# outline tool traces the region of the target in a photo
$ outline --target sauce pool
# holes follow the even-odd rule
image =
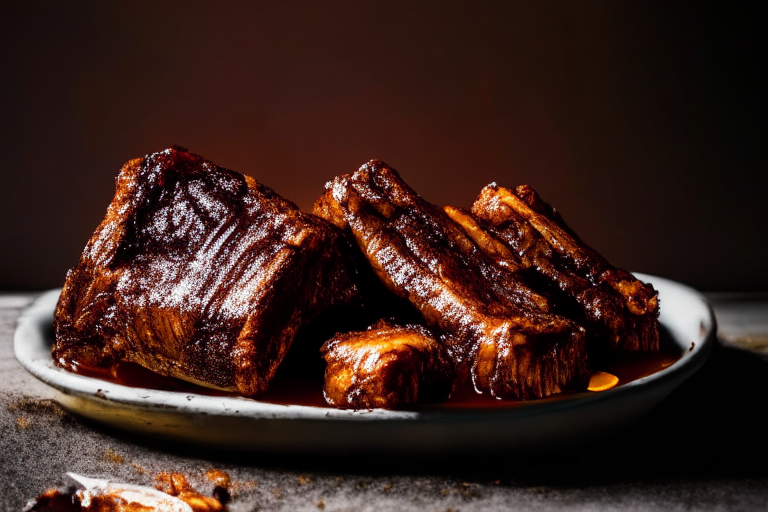
[[[235,393],[207,388],[178,379],[157,374],[135,363],[127,362],[120,362],[110,367],[97,368],[78,365],[76,373],[131,387],[213,396],[230,397],[241,397]],[[592,370],[611,373],[619,378],[618,386],[653,374],[670,366],[679,360],[685,354],[680,349],[662,338],[661,351],[654,353],[632,352],[612,352],[605,361]],[[322,373],[313,368],[313,371],[290,371],[276,376],[268,391],[254,398],[259,401],[283,405],[301,405],[332,408],[325,402],[323,394],[323,382]],[[509,400],[498,400],[486,394],[478,394],[469,386],[456,388],[447,401],[439,404],[424,404],[430,407],[437,406],[451,408],[509,408],[518,406],[524,402]],[[567,397],[568,393],[557,396]]]

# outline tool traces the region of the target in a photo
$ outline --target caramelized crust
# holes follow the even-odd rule
[[[324,344],[321,351],[326,363],[324,396],[329,404],[341,408],[363,409],[370,408],[395,408],[399,406],[421,402],[440,402],[447,399],[451,391],[454,378],[453,366],[444,349],[424,327],[413,325],[402,327],[381,321],[364,331],[338,335]]]
[[[253,179],[223,168],[183,149],[176,147],[126,163],[118,175],[115,195],[105,217],[89,241],[78,265],[69,271],[55,314],[56,342],[52,352],[56,364],[76,371],[78,365],[103,366],[118,361],[132,361],[156,372],[207,386],[252,395],[264,391],[289,347],[298,328],[321,311],[358,301],[357,291],[349,277],[339,250],[341,232],[320,218],[300,212],[295,205]]]
[[[521,267],[510,260],[502,266],[484,253],[472,239],[440,209],[422,199],[387,164],[372,160],[353,174],[338,177],[326,185],[326,192],[316,203],[314,212],[352,234],[377,276],[394,293],[409,300],[419,311],[428,325],[440,333],[440,338],[460,373],[470,377],[478,392],[489,392],[495,397],[524,399],[543,397],[569,389],[584,389],[589,378],[584,330],[569,319],[550,313],[548,301],[523,283],[517,272]]]
[[[590,336],[595,338],[599,346],[606,345],[613,349],[658,351],[659,345],[657,293],[651,285],[643,283],[626,271],[613,267],[600,255],[586,244],[567,226],[558,212],[527,185],[519,186],[514,193],[508,189],[493,184],[484,188],[472,208],[472,214],[451,209],[446,210],[488,255],[500,262],[511,259],[512,263],[534,271],[541,276],[563,301],[575,304],[576,316],[586,327]],[[499,242],[509,250],[503,254],[498,248]]]

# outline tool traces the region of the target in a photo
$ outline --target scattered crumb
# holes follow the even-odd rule
[[[275,487],[277,488],[272,489],[272,494],[276,499],[280,499],[282,498],[282,494],[279,488]]]
[[[500,485],[500,480],[495,480],[491,482],[490,481],[490,485]]]
[[[231,478],[229,474],[224,471],[212,468],[205,472],[205,477],[217,486],[228,488],[231,483]]]
[[[196,491],[184,475],[176,472],[161,472],[156,477],[157,483],[156,488],[161,491],[173,496],[177,497],[188,504],[194,512],[223,512],[225,509],[224,504],[217,496],[211,497],[205,496]],[[227,493],[226,497],[228,500],[229,496]]]
[[[103,389],[98,389],[94,396],[96,396],[103,399],[108,399],[102,390]]]
[[[258,485],[257,481],[249,480],[247,481],[236,481],[231,483],[229,490],[232,496],[236,496],[242,493],[255,489]]]
[[[22,429],[28,428],[31,427],[33,422],[28,418],[23,417],[25,416],[19,416],[16,420],[16,426]]]
[[[695,342],[692,342],[690,348],[689,347],[689,352],[694,350],[695,344]]]
[[[54,401],[50,399],[37,399],[26,396],[23,396],[14,400],[6,407],[9,412],[15,412],[17,411],[29,413],[46,413],[61,417],[66,416],[66,414],[62,408]]]
[[[142,466],[137,463],[133,462],[132,465],[135,469],[138,474],[141,475],[145,474],[146,471],[145,470]]]
[[[168,494],[175,496],[182,492],[191,491],[192,487],[184,475],[180,473],[168,472],[160,472],[156,477],[157,483],[155,487],[159,490]]]
[[[308,477],[301,475],[300,474],[297,478],[299,486],[300,485],[304,485],[310,482],[311,481]]]
[[[475,495],[476,493],[472,491],[471,487],[470,489],[470,484],[466,482],[463,482],[460,486],[459,493],[462,497],[467,498],[469,498]]]
[[[440,491],[443,496],[447,496],[450,492],[449,489],[445,488],[444,488]]]
[[[214,484],[213,497],[219,500],[225,506],[231,499],[230,487],[231,483],[231,478],[229,474],[224,471],[212,468],[205,472],[205,477]]]
[[[387,483],[383,488],[384,491],[388,491],[392,488],[392,484],[391,483]]]
[[[103,458],[108,461],[121,464],[125,462],[125,460],[122,456],[115,452],[111,449],[106,449],[103,455]]]
[[[325,503],[323,499],[320,499],[317,503],[317,507],[322,510],[325,509]]]

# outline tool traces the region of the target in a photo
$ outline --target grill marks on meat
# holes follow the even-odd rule
[[[341,233],[323,220],[299,211],[295,205],[253,179],[221,167],[176,147],[128,162],[118,176],[115,195],[105,217],[89,241],[78,265],[69,272],[55,315],[56,342],[52,354],[58,365],[75,369],[77,365],[102,366],[117,361],[132,361],[156,372],[211,387],[252,395],[264,391],[289,347],[298,328],[321,311],[357,302],[359,293],[349,277],[341,251]]]
[[[446,401],[451,391],[454,379],[453,365],[444,349],[425,327],[416,325],[398,326],[382,320],[361,332],[353,332],[337,336],[326,342],[321,351],[326,363],[324,395],[328,404],[341,408],[363,409],[370,408],[394,408],[408,404]]]
[[[471,238],[440,209],[425,201],[406,185],[395,171],[382,162],[372,160],[353,174],[341,176],[326,185],[326,192],[315,205],[315,213],[350,232],[380,279],[395,293],[409,300],[420,312],[428,325],[440,333],[440,338],[461,374],[470,376],[476,388],[497,397],[523,399],[543,397],[569,389],[584,389],[589,376],[584,330],[566,318],[550,313],[547,300],[527,287],[516,273],[519,268],[510,261],[506,267],[495,263]]]
[[[575,304],[577,319],[587,327],[588,332],[598,347],[607,346],[613,349],[655,351],[659,350],[658,311],[657,293],[651,285],[643,283],[626,271],[614,268],[599,254],[581,241],[552,206],[545,202],[530,186],[524,185],[517,188],[515,192],[493,184],[484,188],[472,208],[472,214],[448,207],[446,210],[453,219],[464,227],[466,231],[484,251],[498,262],[512,260],[513,264],[534,271],[548,283],[548,288],[555,291],[555,296]],[[499,250],[499,243],[509,251]]]

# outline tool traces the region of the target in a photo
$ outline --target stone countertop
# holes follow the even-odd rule
[[[521,510],[765,510],[768,497],[768,368],[763,342],[768,338],[768,295],[709,295],[719,321],[721,341],[704,367],[635,427],[579,451],[533,459],[511,459],[507,457],[445,458],[440,460],[402,459],[344,456],[338,458],[278,455],[200,453],[195,447],[159,443],[113,431],[70,416],[51,400],[54,392],[22,369],[13,356],[13,334],[18,316],[37,294],[5,294],[0,294],[0,511],[17,511],[43,490],[63,484],[67,472],[153,485],[157,472],[183,472],[202,493],[211,490],[203,475],[211,467],[228,472],[234,483],[231,511],[360,511],[398,510],[423,512]],[[669,436],[669,425],[685,435]]]

